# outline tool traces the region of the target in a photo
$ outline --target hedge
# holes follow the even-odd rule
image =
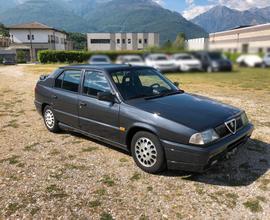
[[[87,62],[92,55],[98,54],[105,55],[109,56],[111,60],[115,61],[117,57],[117,56],[122,55],[134,54],[141,55],[145,53],[145,51],[97,51],[93,52],[81,51],[61,51],[47,50],[43,50],[38,52],[38,61],[44,64],[47,63],[80,63]]]

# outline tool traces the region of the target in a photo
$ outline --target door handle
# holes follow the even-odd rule
[[[84,102],[81,102],[79,103],[80,107],[84,107],[88,105]]]
[[[58,97],[56,95],[52,95],[52,99],[57,99]]]

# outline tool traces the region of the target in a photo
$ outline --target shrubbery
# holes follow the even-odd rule
[[[44,63],[80,63],[87,62],[92,55],[99,54],[103,54],[109,56],[112,61],[116,60],[117,56],[121,55],[134,54],[142,55],[142,54],[146,52],[142,51],[100,51],[102,52],[97,51],[93,52],[81,51],[61,51],[47,50],[43,50],[38,52],[38,58],[39,62]]]

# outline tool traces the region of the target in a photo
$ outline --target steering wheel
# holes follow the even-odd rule
[[[152,84],[150,87],[153,89],[155,89],[161,87],[160,84],[156,83]]]

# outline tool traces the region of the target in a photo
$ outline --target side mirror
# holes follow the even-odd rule
[[[115,95],[114,95],[110,92],[98,92],[97,95],[97,99],[101,101],[105,101],[113,103],[115,102]]]
[[[177,87],[179,87],[180,83],[179,85],[179,82],[174,82],[174,85]]]

